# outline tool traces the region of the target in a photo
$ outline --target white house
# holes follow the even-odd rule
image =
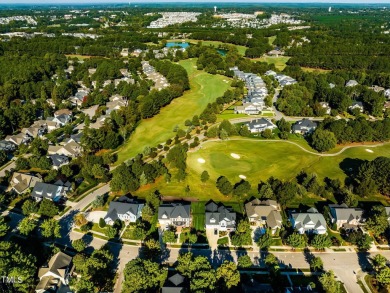
[[[278,127],[274,124],[268,119],[264,118],[259,118],[261,119],[256,119],[244,124],[247,126],[251,133],[260,133],[267,129],[273,130],[274,129]]]
[[[135,223],[142,215],[142,209],[144,205],[136,202],[133,200],[125,196],[123,196],[116,201],[110,202],[110,206],[104,219],[107,224],[112,224],[118,219],[125,222]]]
[[[223,206],[222,204],[218,205],[212,201],[206,205],[205,221],[205,225],[206,229],[216,229],[219,231],[234,231],[236,227],[236,214],[231,208]]]
[[[189,227],[191,223],[190,204],[188,203],[179,203],[173,202],[171,203],[164,203],[159,206],[158,213],[158,220],[160,225],[163,229],[167,229],[169,226],[184,227]]]
[[[290,220],[294,229],[295,229],[301,234],[308,233],[319,234],[323,234],[327,233],[327,227],[325,219],[323,215],[318,212],[315,208],[311,208],[305,213],[292,213]]]
[[[342,227],[346,228],[350,228],[354,226],[356,227],[361,224],[365,221],[363,217],[363,210],[359,208],[350,208],[345,204],[337,205],[339,204],[330,204],[329,206],[332,223],[336,223],[338,229]]]

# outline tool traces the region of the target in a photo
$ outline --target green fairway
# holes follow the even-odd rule
[[[267,57],[263,57],[251,59],[253,61],[257,61],[266,62],[270,64],[274,64],[277,70],[282,70],[287,66],[286,64],[290,57],[285,56],[275,57],[269,56],[265,56]]]
[[[191,89],[185,92],[183,96],[173,100],[171,103],[162,109],[159,114],[149,119],[142,120],[130,138],[118,151],[118,160],[117,164],[121,163],[143,151],[146,146],[153,147],[160,143],[164,142],[168,139],[174,136],[173,128],[177,125],[184,128],[184,123],[186,119],[190,119],[195,115],[199,115],[205,108],[207,104],[215,101],[217,97],[222,96],[225,91],[230,87],[230,79],[224,76],[218,75],[212,75],[205,72],[196,70],[196,59],[189,59],[178,62],[187,70],[189,78]]]
[[[191,187],[188,196],[200,200],[232,201],[235,197],[222,195],[215,187],[215,181],[219,176],[224,175],[234,184],[242,179],[238,176],[243,174],[252,185],[252,196],[256,191],[256,187],[260,180],[266,180],[271,176],[285,180],[289,180],[295,177],[300,171],[304,170],[310,173],[316,173],[322,181],[325,177],[338,178],[342,181],[347,177],[339,164],[344,161],[347,169],[354,168],[355,161],[346,159],[354,159],[371,160],[379,156],[390,156],[390,145],[380,146],[371,149],[372,153],[367,151],[367,147],[359,147],[346,150],[339,155],[330,157],[323,157],[305,152],[297,146],[282,141],[278,142],[258,141],[236,141],[232,140],[224,142],[211,142],[204,144],[200,150],[188,153],[187,170],[188,175],[185,181],[180,183],[174,180],[168,184],[162,181],[151,186],[152,189],[158,189],[164,196],[183,196],[186,186]],[[205,170],[209,171],[210,179],[207,183],[200,182],[200,175]],[[308,203],[317,201],[321,198],[310,196],[304,201]],[[142,190],[136,194],[144,196],[151,190]],[[231,156],[232,153],[240,155],[240,159],[236,159]],[[205,163],[200,163],[197,159],[204,159]],[[383,197],[372,197],[382,201]]]

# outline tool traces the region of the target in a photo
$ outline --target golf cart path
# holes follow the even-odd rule
[[[287,143],[292,144],[296,146],[305,152],[314,155],[322,157],[330,157],[337,156],[341,154],[346,150],[352,148],[361,147],[372,148],[389,144],[389,142],[376,144],[374,145],[369,145],[363,144],[347,146],[344,147],[339,151],[335,153],[328,154],[324,154],[315,152],[308,150],[299,144],[298,143],[286,140],[272,140],[274,139],[262,140],[249,139],[241,138],[230,138],[232,139],[228,139],[228,141],[239,141],[262,142],[272,142]],[[197,148],[192,151],[188,151],[191,152],[196,152],[203,145],[210,142],[215,142],[222,141],[219,139],[212,139],[200,143],[200,144]]]

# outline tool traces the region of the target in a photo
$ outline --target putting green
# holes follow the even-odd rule
[[[191,119],[195,115],[199,115],[204,110],[208,103],[212,103],[226,91],[230,86],[230,78],[219,75],[212,75],[196,69],[196,59],[189,59],[178,62],[187,70],[191,89],[187,91],[180,97],[175,99],[168,105],[161,110],[160,113],[150,119],[142,120],[130,138],[118,151],[118,158],[117,165],[129,159],[142,152],[146,146],[155,147],[160,143],[164,143],[168,139],[174,137],[175,133],[172,131],[176,125],[185,129],[184,123],[186,119]]]

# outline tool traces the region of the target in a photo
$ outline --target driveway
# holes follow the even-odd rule
[[[211,250],[217,249],[218,245],[217,242],[219,238],[219,233],[216,234],[218,235],[214,235],[214,228],[206,228],[206,234]]]
[[[86,214],[86,219],[91,222],[95,223],[99,223],[100,218],[104,218],[106,216],[107,212],[105,211],[94,211]]]

